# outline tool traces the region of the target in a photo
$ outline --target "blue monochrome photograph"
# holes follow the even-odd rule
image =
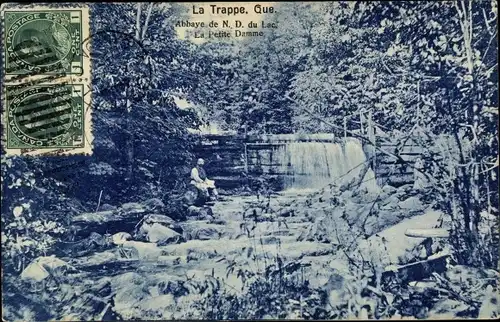
[[[1,321],[304,320],[498,319],[500,270],[499,191],[498,4],[494,0],[403,1],[250,2],[9,2],[0,4],[1,76]]]

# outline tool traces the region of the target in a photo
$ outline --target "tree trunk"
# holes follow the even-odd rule
[[[130,182],[134,179],[134,133],[135,129],[133,127],[131,117],[131,113],[132,103],[128,97],[127,100],[127,132],[126,136],[127,138],[126,142],[127,164],[127,173],[126,180]]]

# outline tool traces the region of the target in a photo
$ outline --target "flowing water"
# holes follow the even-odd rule
[[[342,144],[329,142],[290,142],[277,149],[277,154],[278,162],[281,166],[280,172],[288,174],[285,177],[285,189],[290,189],[321,188],[331,183],[340,185],[346,183],[359,176],[364,164],[367,160],[361,144],[358,139],[350,138],[346,138]],[[373,170],[370,168],[366,173],[361,186],[369,191],[377,191],[378,189]]]

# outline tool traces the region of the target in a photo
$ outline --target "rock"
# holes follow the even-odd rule
[[[136,252],[139,259],[156,259],[162,254],[162,250],[156,245],[158,244],[135,241],[126,241],[120,246],[126,249],[131,249]]]
[[[138,302],[145,299],[150,296],[147,288],[145,279],[137,273],[133,272],[129,272],[117,276],[112,280],[113,289],[116,294],[114,298],[116,312],[121,315],[124,320],[133,319],[136,312],[135,307]]]
[[[145,282],[145,278],[141,275],[139,273],[133,272],[126,272],[127,273],[125,273],[115,276],[111,282],[112,283],[112,287],[114,290],[123,289],[127,289],[127,287],[132,286],[140,286],[144,284]]]
[[[104,211],[116,210],[117,208],[117,207],[106,203],[102,205],[101,205],[99,209],[99,210]]]
[[[158,263],[161,263],[161,265],[166,265],[170,267],[178,265],[187,263],[188,261],[188,256],[175,256],[167,255],[163,255],[158,257]]]
[[[414,196],[412,196],[398,203],[398,206],[402,209],[417,211],[423,209],[423,204],[418,197]]]
[[[107,237],[95,232],[91,232],[89,236],[86,238],[76,242],[66,242],[60,241],[56,243],[56,254],[59,256],[85,256],[97,251],[102,251],[111,248],[112,246],[111,240],[107,238]]]
[[[296,240],[299,241],[307,241],[327,243],[331,241],[329,237],[329,233],[327,230],[327,224],[326,226],[324,218],[318,218],[316,222],[315,222],[306,229],[301,230]],[[289,236],[292,235],[288,229]]]
[[[50,308],[46,305],[42,304],[42,300],[38,296],[34,298],[30,296],[28,292],[18,292],[7,291],[8,287],[4,284],[6,280],[2,280],[2,321],[48,321],[54,318],[51,311],[49,314]]]
[[[492,286],[488,284],[485,291],[484,298],[480,307],[478,317],[480,319],[492,319],[498,317],[499,309],[498,303],[499,297],[498,291],[496,292],[494,291]]]
[[[162,224],[166,226],[168,226],[176,223],[177,222],[173,219],[167,216],[158,214],[150,214],[146,216],[143,218],[144,223],[150,224],[157,223]]]
[[[60,276],[65,274],[68,272],[72,272],[76,271],[75,268],[68,264],[64,261],[54,256],[46,256],[42,257],[39,257],[34,260],[25,268],[21,274],[21,280],[29,280],[39,282],[51,276]]]
[[[61,289],[54,296],[54,300],[65,305],[63,307],[62,314],[65,320],[74,321],[91,321],[96,320],[100,321],[107,320],[116,320],[117,318],[113,316],[111,300],[111,286],[110,279],[106,278],[96,281],[91,281],[91,284],[85,283],[82,288],[72,285],[65,284],[61,285]],[[61,300],[59,297],[60,292],[68,293]]]
[[[223,229],[224,228],[219,225],[210,224],[204,221],[192,221],[181,224],[184,232],[184,236],[186,240],[196,239],[203,240],[220,239]]]
[[[162,318],[166,319],[170,319],[169,313],[170,315],[172,311],[175,306],[175,297],[171,294],[162,294],[164,295],[159,295],[151,298],[147,298],[139,303],[139,309],[142,311],[154,311],[161,312]]]
[[[113,244],[118,245],[122,245],[125,241],[133,239],[132,238],[132,237],[129,233],[121,232],[120,232],[115,234],[111,237]]]
[[[478,280],[494,280],[500,278],[497,272],[493,270],[488,269],[476,268],[463,265],[456,265],[451,267],[445,274],[445,276],[448,280],[454,284],[459,285],[463,285],[468,288],[472,287]]]
[[[118,260],[118,257],[116,253],[111,251],[106,251],[104,252],[95,253],[89,256],[74,258],[72,258],[69,260],[71,264],[79,268],[87,266],[92,266],[103,265]]]
[[[382,189],[383,192],[388,194],[389,195],[396,193],[398,189],[390,185],[384,185]]]
[[[188,207],[187,213],[188,217],[195,217],[200,220],[205,219],[209,219],[213,217],[213,213],[211,208],[206,206],[204,207],[198,207],[193,205]]]
[[[146,240],[153,243],[157,243],[162,245],[171,244],[176,244],[184,241],[181,235],[170,228],[163,225],[155,222],[151,224],[144,222],[141,227],[139,231],[139,235],[145,236]]]
[[[351,190],[347,190],[343,192],[342,192],[340,196],[341,199],[343,200],[347,200],[351,198],[352,198],[353,192]]]
[[[390,265],[386,267],[382,275],[382,279],[385,283],[395,278],[400,283],[405,283],[409,280],[422,280],[432,276],[433,273],[441,274],[447,270],[447,258],[451,255],[447,253],[438,254],[428,257],[428,259],[403,265]],[[390,252],[389,248],[388,252]]]
[[[137,203],[128,203],[116,210],[103,211],[88,213],[82,213],[71,218],[71,224],[74,230],[75,236],[84,238],[87,237],[89,232],[95,232],[103,234],[107,233],[112,234],[119,232],[128,232],[133,230],[137,224],[144,216],[146,209]]]
[[[278,216],[283,217],[289,217],[294,215],[295,210],[292,208],[282,208],[278,210]]]
[[[220,232],[212,227],[204,227],[206,228],[201,228],[197,230],[195,235],[194,236],[195,239],[204,240],[219,239],[220,237]]]
[[[185,287],[184,286],[184,281],[176,280],[171,280],[167,282],[165,281],[161,281],[158,285],[160,295],[161,294],[171,294],[175,296],[176,297],[184,296],[189,294],[189,290]]]
[[[228,223],[224,220],[219,218],[211,218],[209,221],[210,224],[221,225],[225,225]]]
[[[341,275],[337,273],[333,272],[329,278],[327,283],[323,286],[323,290],[327,293],[328,297],[328,301],[332,307],[336,307],[337,305],[341,305],[344,303],[344,299],[346,295],[345,290],[345,278]]]
[[[386,198],[381,200],[380,205],[381,205],[380,209],[383,210],[387,210],[396,209],[399,207],[398,204],[400,202],[399,198],[395,195],[391,195]]]
[[[400,195],[404,195],[412,191],[413,189],[413,185],[411,184],[406,184],[397,188],[397,194]]]
[[[407,284],[411,287],[417,292],[423,293],[424,292],[429,289],[436,289],[439,287],[438,286],[437,282],[433,281],[411,281]]]
[[[256,220],[257,218],[261,217],[263,213],[263,209],[259,207],[252,207],[246,210],[245,211],[243,217],[245,219],[252,219]]]
[[[160,199],[156,198],[152,198],[143,202],[144,207],[151,211],[154,210],[160,210],[164,208],[165,206],[165,205]]]
[[[364,229],[365,233],[370,236],[375,234],[379,232],[380,230],[380,225],[379,218],[376,216],[368,216],[368,217],[365,222]]]
[[[143,205],[139,203],[131,202],[130,203],[126,203],[121,205],[120,209],[124,211],[128,211],[135,210],[143,211],[145,210]]]
[[[435,319],[442,319],[447,318],[452,319],[457,317],[457,313],[469,309],[468,305],[458,301],[450,299],[445,299],[436,303],[432,309],[429,312],[428,318]]]
[[[152,225],[153,223],[157,223],[169,228],[180,234],[182,234],[182,229],[178,223],[175,220],[170,217],[165,215],[155,214],[151,214],[144,217],[143,222],[147,224]]]

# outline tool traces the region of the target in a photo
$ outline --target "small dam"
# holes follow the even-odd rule
[[[309,134],[237,135],[206,134],[200,136],[199,143],[195,148],[195,155],[206,160],[206,169],[210,177],[217,181],[217,186],[223,189],[232,189],[248,185],[252,178],[264,176],[274,182],[273,187],[279,190],[294,189],[321,188],[333,182],[340,184],[358,177],[366,162],[370,162],[370,167],[363,178],[361,186],[369,190],[373,190],[384,184],[399,186],[413,183],[413,167],[412,163],[422,153],[418,147],[407,143],[399,154],[405,162],[399,164],[397,158],[392,158],[375,150],[368,144],[363,145],[358,139],[351,137],[336,138],[333,134]],[[381,148],[393,154],[397,144],[385,144]],[[368,161],[367,154],[372,156]]]

